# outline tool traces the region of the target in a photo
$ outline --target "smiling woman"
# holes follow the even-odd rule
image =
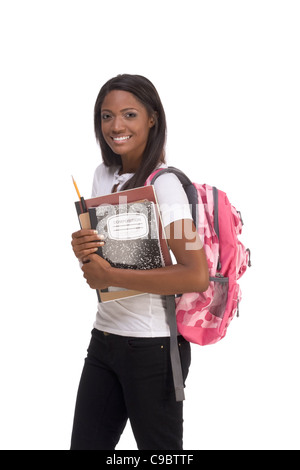
[[[173,379],[170,357],[170,328],[166,319],[166,296],[179,293],[205,291],[208,286],[208,272],[205,253],[193,223],[186,194],[175,175],[167,174],[161,176],[154,185],[169,245],[177,261],[175,265],[151,269],[124,269],[113,267],[104,259],[95,253],[103,242],[92,230],[82,230],[72,235],[72,244],[75,256],[83,262],[82,271],[88,284],[92,289],[123,288],[148,293],[115,301],[99,303],[91,340],[80,383],[76,405],[71,449],[114,449],[129,418],[139,449],[181,450],[183,443],[183,401],[177,401]],[[102,151],[103,163],[96,168],[92,196],[97,197],[111,192],[143,186],[151,173],[158,168],[165,167],[164,154],[166,127],[164,111],[156,90],[146,78],[134,75],[123,75],[110,80],[100,91],[95,106],[95,132]],[[183,380],[187,378],[190,362],[190,345],[184,338],[178,337],[178,344],[182,364]],[[195,249],[188,249],[193,244]]]
[[[104,164],[108,167],[118,166],[122,168],[123,163],[119,147],[112,148],[111,143],[112,137],[117,138],[122,136],[129,137],[130,135],[123,134],[116,132],[110,136],[104,136],[105,127],[103,122],[113,120],[118,127],[119,125],[120,111],[124,111],[121,122],[135,121],[140,119],[143,115],[146,120],[151,120],[150,125],[147,124],[144,131],[147,137],[143,154],[140,158],[142,163],[133,173],[129,181],[124,185],[123,189],[129,189],[140,186],[143,186],[147,178],[156,168],[158,164],[165,164],[166,119],[164,109],[157,91],[151,82],[144,76],[123,74],[116,77],[108,81],[101,89],[96,100],[94,112],[94,127],[96,138],[100,146]],[[119,104],[119,109],[112,109],[107,100],[111,101],[112,98],[117,96],[122,99],[123,105]]]
[[[131,93],[120,90],[112,90],[104,99],[101,110],[101,116],[102,120],[101,125],[102,133],[106,143],[111,149],[115,153],[121,156],[122,160],[122,173],[135,173],[142,163],[143,156],[148,139],[150,130],[155,124],[155,119],[154,114],[150,117],[146,109]]]

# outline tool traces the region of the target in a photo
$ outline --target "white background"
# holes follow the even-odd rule
[[[70,178],[73,173],[83,195],[90,196],[93,171],[102,159],[93,134],[93,106],[100,87],[105,81],[119,73],[137,73],[147,76],[158,89],[168,117],[168,163],[181,168],[195,181],[213,184],[226,191],[233,204],[242,211],[245,224],[242,241],[252,249],[253,266],[242,279],[243,298],[240,319],[234,321],[225,340],[209,348],[193,347],[193,362],[187,385],[185,408],[185,449],[299,449],[299,280],[299,214],[298,177],[300,106],[300,70],[299,66],[300,18],[298,1],[189,0],[115,1],[87,0],[0,0],[1,83],[0,91],[1,147],[1,295],[0,356],[1,362],[0,449],[68,449],[77,387],[96,311],[96,295],[85,284],[70,245],[71,233],[79,228],[74,206],[76,195]],[[118,449],[137,449],[129,425],[119,445]]]

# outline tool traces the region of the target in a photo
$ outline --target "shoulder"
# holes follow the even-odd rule
[[[108,167],[103,163],[101,163],[96,169],[94,173],[94,177],[101,178],[107,178],[112,177],[117,169],[118,168],[114,166]]]
[[[162,174],[158,176],[154,183],[154,187],[156,191],[160,191],[159,192],[165,188],[167,188],[169,184],[171,185],[169,189],[170,189],[169,193],[178,190],[180,191],[182,188],[182,186],[179,180],[174,173],[163,173]],[[157,170],[163,169],[168,169],[168,166],[166,164],[162,164],[157,167],[157,169],[152,174],[152,175],[156,173]],[[146,184],[150,184],[150,177],[149,177]]]
[[[94,173],[92,192],[92,197],[100,196],[111,192],[112,184],[115,172],[118,170],[116,166],[107,167],[104,163],[101,163],[96,169]]]
[[[163,219],[163,223],[165,227],[176,220],[191,219],[191,212],[188,199],[182,185],[176,175],[169,173],[164,173],[155,180],[154,186],[161,213]]]
[[[187,197],[181,183],[175,174],[171,173],[163,173],[155,180],[154,185],[155,190],[160,204],[165,202],[170,203],[180,203],[185,204],[187,201]],[[167,168],[167,165],[162,165],[158,168]]]
[[[157,190],[163,187],[170,185],[169,190],[169,192],[183,189],[181,184],[179,180],[175,174],[169,173],[165,173],[158,177],[154,183],[154,186],[156,190]]]

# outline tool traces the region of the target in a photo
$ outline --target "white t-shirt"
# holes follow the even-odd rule
[[[94,327],[99,330],[122,336],[141,337],[165,337],[170,336],[170,332],[165,313],[166,304],[164,296],[149,294],[145,294],[125,299],[102,303],[98,303],[98,308]],[[166,227],[173,222],[184,219],[192,219],[188,200],[185,192],[177,177],[173,174],[164,174],[155,181],[154,185],[164,227]],[[128,174],[118,175],[120,167],[106,167],[103,163],[96,168],[93,182],[92,197],[102,196],[111,193],[114,186],[119,183],[117,191],[122,190],[123,185],[134,175]],[[167,168],[167,165],[159,165],[163,168]]]

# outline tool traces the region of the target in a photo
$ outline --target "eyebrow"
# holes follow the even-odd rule
[[[138,111],[136,108],[132,107],[128,108],[126,108],[121,110],[121,112],[124,112],[132,110]],[[108,109],[102,109],[101,112],[111,112],[112,114],[112,111]]]

